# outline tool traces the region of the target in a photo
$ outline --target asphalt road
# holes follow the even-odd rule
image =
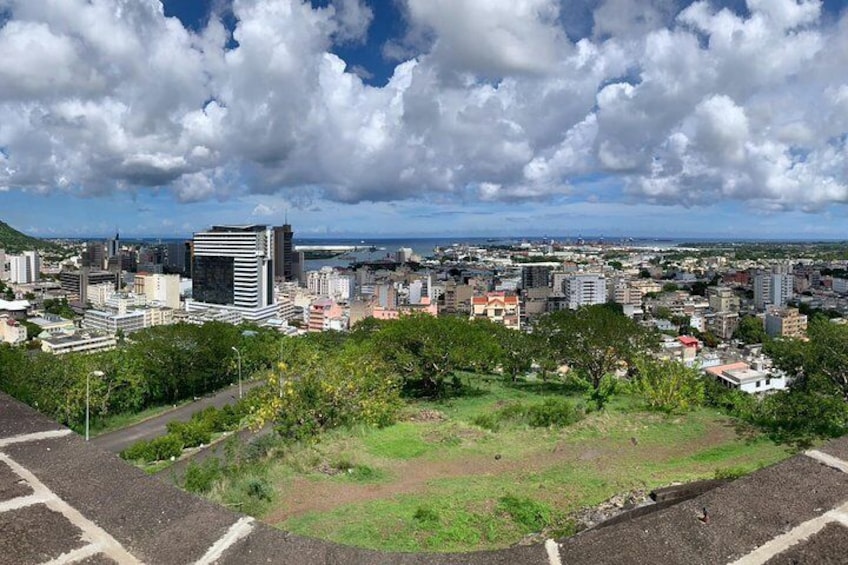
[[[178,421],[188,421],[193,414],[211,406],[218,408],[235,403],[238,398],[238,386],[234,385],[218,392],[213,395],[206,396],[188,404],[183,405],[157,416],[128,427],[101,435],[91,439],[90,443],[103,449],[116,453],[141,440],[149,440],[167,433],[166,427],[169,422]],[[262,385],[265,381],[260,380],[242,383],[244,394],[253,388]]]

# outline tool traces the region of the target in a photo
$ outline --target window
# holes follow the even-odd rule
[[[767,378],[765,382],[766,386],[769,386],[770,384],[771,379],[769,378]]]
[[[761,381],[757,380],[759,381],[756,381],[756,388],[759,388],[761,385]]]

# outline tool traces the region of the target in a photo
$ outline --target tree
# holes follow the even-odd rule
[[[668,360],[661,360],[645,357],[636,359],[637,376],[634,381],[634,388],[645,400],[649,408],[666,412],[683,412],[703,403],[705,396],[703,379],[697,369],[688,367],[679,362]]]
[[[548,314],[541,319],[536,331],[545,342],[547,353],[559,364],[566,364],[589,380],[595,390],[599,387],[603,377],[629,365],[637,355],[657,346],[656,335],[606,305],[597,305],[582,308],[576,311],[564,311]]]
[[[457,370],[466,370],[474,372],[491,372],[498,364],[502,354],[497,341],[497,329],[489,321],[472,321],[456,317],[435,317],[424,315],[413,315],[382,323],[373,334],[372,344],[388,364],[402,377],[405,391],[414,394],[435,397],[443,396],[447,391],[448,378],[453,376]]]
[[[733,337],[742,341],[747,344],[753,344],[764,343],[768,337],[765,331],[763,320],[755,316],[747,316],[741,320],[737,329],[734,333]]]
[[[822,317],[815,317],[807,329],[808,340],[776,340],[766,345],[765,350],[772,358],[776,366],[792,377],[792,389],[834,395],[848,401],[848,326],[835,324]]]

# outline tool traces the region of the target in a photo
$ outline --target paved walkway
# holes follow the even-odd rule
[[[236,564],[251,563],[415,565],[565,565],[579,563],[726,564],[845,563],[848,552],[848,439],[843,438],[730,483],[691,500],[614,525],[585,532],[571,538],[498,551],[467,554],[411,554],[374,552],[301,537],[276,530],[150,477],[17,402],[0,393],[0,565],[139,563],[156,564]]]
[[[238,398],[238,385],[234,385],[210,395],[168,411],[158,416],[142,421],[137,424],[98,436],[91,439],[92,444],[112,452],[117,453],[141,440],[150,440],[165,434],[167,430],[167,424],[176,421],[188,421],[193,414],[211,406],[218,408],[237,402]],[[247,395],[248,391],[265,383],[264,381],[243,382],[243,394]]]

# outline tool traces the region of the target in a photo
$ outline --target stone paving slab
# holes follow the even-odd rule
[[[33,493],[32,488],[28,485],[9,468],[4,462],[0,461],[0,502],[28,495]]]
[[[562,562],[603,564],[620,563],[727,563],[747,554],[776,536],[848,500],[848,475],[802,455],[764,469],[709,492],[697,498],[644,517],[612,527],[588,532],[563,541],[561,549]],[[704,506],[708,508],[709,524],[699,520]]]
[[[340,545],[320,540],[293,535],[263,524],[257,524],[255,529],[250,535],[231,547],[216,563],[223,565],[289,563],[301,565],[327,565],[334,564],[359,565],[511,565],[548,563],[548,558],[543,545],[525,546],[496,551],[457,554],[393,553],[380,552]]]
[[[121,565],[117,563],[117,562],[102,554],[98,554],[77,562],[73,565]]]
[[[3,451],[19,464],[34,473],[47,488],[106,531],[131,553],[146,563],[161,565],[180,564],[199,559],[216,540],[237,520],[238,516],[217,505],[179,490],[155,479],[122,461],[115,455],[86,444],[76,434],[63,437],[7,446]]]
[[[844,437],[829,442],[817,450],[838,458],[848,462],[848,437]]]
[[[54,422],[28,407],[6,395],[0,393],[0,439],[24,434],[63,429],[58,423]]]
[[[848,560],[848,528],[838,523],[831,523],[808,539],[767,561],[767,565],[794,565],[812,563],[823,565],[844,565]]]
[[[58,557],[64,553],[81,547],[87,544],[82,538],[82,531],[66,519],[63,515],[48,508],[44,504],[40,504],[0,513],[0,565],[26,565],[42,563]]]

